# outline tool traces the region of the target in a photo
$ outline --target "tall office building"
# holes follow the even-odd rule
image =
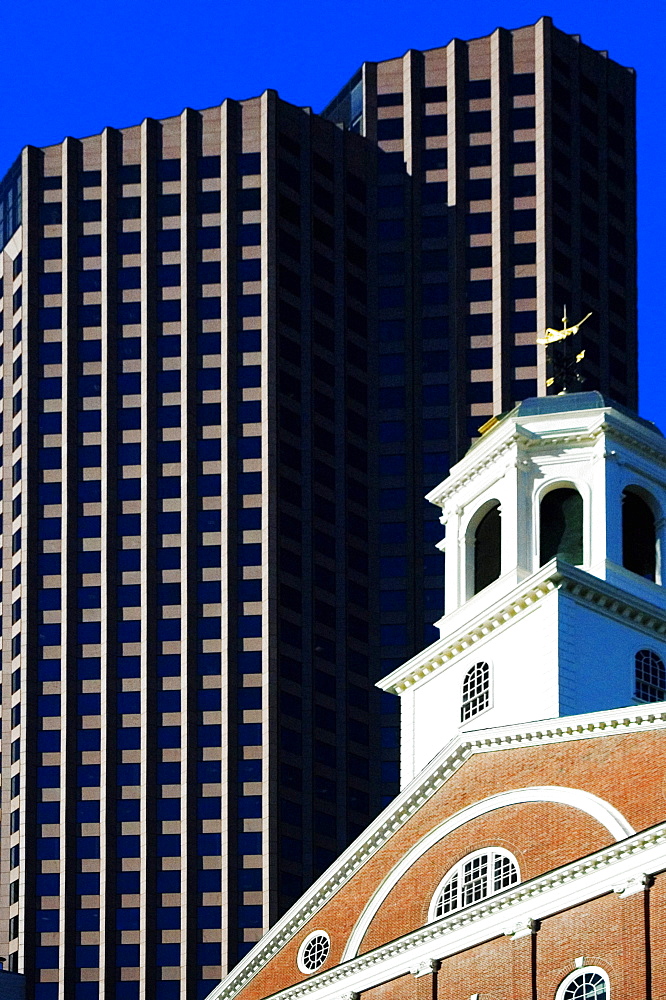
[[[364,69],[324,117],[284,104],[274,93],[37,150],[28,146],[0,186],[4,336],[3,754],[0,931],[11,969],[27,973],[29,1000],[193,1000],[207,991],[363,827],[397,786],[397,725],[373,683],[422,644],[442,602],[442,557],[431,546],[441,533],[421,499],[490,413],[545,388],[534,338],[565,299],[571,314],[590,305],[585,362],[591,384],[635,404],[633,78],[629,72],[556,31],[545,22]]]
[[[10,968],[26,971],[37,998],[202,996],[298,892],[326,867],[378,807],[379,761],[371,743],[369,705],[377,696],[369,673],[367,420],[368,200],[373,195],[375,151],[360,138],[267,93],[264,97],[49,147],[24,150],[6,201],[15,212],[3,253],[7,389],[3,405],[6,439],[4,585],[4,757],[2,858]]]
[[[635,73],[553,27],[550,17],[534,25],[469,41],[453,40],[447,46],[379,63],[366,63],[321,114],[360,133],[383,151],[378,163],[378,323],[380,515],[382,658],[386,673],[436,637],[432,613],[443,606],[440,558],[432,547],[442,532],[424,495],[461,456],[480,425],[524,398],[546,392],[545,356],[536,343],[537,332],[559,325],[565,305],[573,322],[592,312],[578,338],[586,355],[580,366],[587,388],[600,388],[619,402],[637,408]]]

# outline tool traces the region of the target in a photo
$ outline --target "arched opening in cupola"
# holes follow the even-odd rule
[[[499,504],[497,501],[479,521],[474,534],[474,577],[473,594],[477,594],[500,576],[501,570],[501,517]]]
[[[655,517],[652,509],[646,500],[635,490],[628,488],[622,493],[622,563],[625,568],[636,574],[652,581],[656,581],[656,551],[657,545]]]
[[[576,566],[583,563],[583,501],[579,492],[574,487],[558,487],[547,492],[540,502],[540,565],[543,565],[556,556]]]

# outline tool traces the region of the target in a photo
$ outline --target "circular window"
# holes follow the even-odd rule
[[[327,933],[321,930],[317,930],[312,933],[304,940],[299,949],[297,963],[301,972],[308,974],[316,972],[325,962],[329,954],[330,948],[330,939]]]

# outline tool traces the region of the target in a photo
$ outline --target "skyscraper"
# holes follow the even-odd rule
[[[622,404],[637,407],[636,229],[634,72],[553,27],[550,17],[533,25],[468,41],[452,40],[447,46],[378,63],[365,63],[321,114],[363,134],[383,151],[378,163],[378,322],[380,519],[382,658],[386,673],[435,637],[432,611],[442,607],[441,564],[432,546],[442,535],[435,513],[423,499],[449,464],[458,460],[481,424],[527,397],[546,392],[545,353],[535,343],[538,332],[559,324],[565,306],[574,322],[592,312],[581,332],[583,385],[605,391]]]
[[[202,996],[360,830],[397,786],[397,728],[390,695],[379,695],[374,682],[422,644],[442,603],[442,557],[431,546],[442,533],[421,499],[490,413],[544,388],[543,364],[533,343],[565,292],[570,312],[590,303],[597,317],[585,329],[589,382],[635,404],[633,79],[628,71],[553,30],[546,19],[536,26],[364,68],[324,117],[283,103],[274,93],[40,149],[28,147],[0,185],[4,335],[3,762],[0,918],[12,970],[25,971],[35,1000],[145,1000]]]
[[[24,153],[20,165],[21,224],[3,248],[7,357],[13,380],[5,398],[9,472],[5,479],[7,620],[4,814],[12,829],[2,844],[9,881],[10,966],[36,971],[35,996],[92,996],[108,996],[181,996],[181,979],[204,993],[283,906],[337,854],[378,805],[379,763],[369,745],[368,586],[366,202],[375,154],[362,139],[268,94],[259,99],[171,119]]]

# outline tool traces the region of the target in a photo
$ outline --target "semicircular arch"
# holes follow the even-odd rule
[[[534,802],[544,802],[566,805],[584,812],[600,823],[617,842],[636,832],[626,819],[612,804],[589,792],[579,789],[556,786],[534,786],[499,793],[472,804],[449,817],[419,840],[388,873],[369,900],[360,915],[345,946],[341,961],[345,961],[356,956],[371,922],[390,892],[415,862],[432,847],[450,833],[482,815],[512,805]]]

